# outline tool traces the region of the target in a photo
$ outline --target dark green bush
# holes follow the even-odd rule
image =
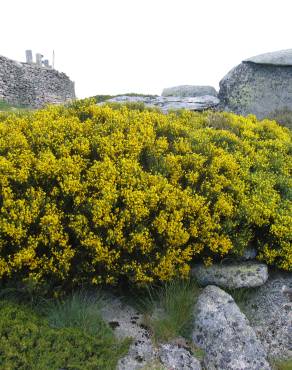
[[[114,339],[113,334],[105,336],[97,334],[93,336],[78,328],[70,327],[66,327],[58,329],[50,327],[45,319],[39,316],[30,309],[4,300],[0,302],[0,368],[4,370],[45,370],[76,369],[89,370],[115,370],[118,359],[126,353],[128,349],[128,340],[121,343]]]

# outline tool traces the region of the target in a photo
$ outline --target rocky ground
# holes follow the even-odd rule
[[[109,99],[107,102],[113,102],[124,103],[128,102],[133,103],[139,102],[144,103],[146,107],[155,108],[159,108],[164,114],[172,110],[186,109],[193,111],[200,111],[215,108],[219,104],[219,100],[216,96],[208,95],[193,97],[175,97],[173,96],[165,97],[162,96],[156,97],[128,96],[126,95],[124,96],[120,96]],[[103,102],[99,104],[104,104]]]
[[[274,359],[292,359],[292,305],[291,300],[292,274],[280,272],[270,271],[268,276],[266,271],[261,264],[262,280],[260,286],[246,290],[246,294],[238,302],[238,279],[235,279],[237,269],[226,269],[228,276],[224,277],[228,284],[229,294],[226,287],[222,287],[222,272],[219,276],[219,284],[214,280],[203,289],[194,308],[192,336],[194,344],[205,352],[203,359],[198,359],[185,344],[184,340],[180,338],[169,343],[162,343],[154,345],[151,334],[143,324],[143,315],[118,297],[109,296],[107,303],[102,312],[104,318],[112,327],[119,338],[132,337],[133,341],[128,355],[119,361],[118,370],[152,369],[159,370],[215,369],[222,370],[265,370],[272,369],[272,363]],[[243,282],[243,286],[248,286],[244,280],[244,268],[246,264],[246,279],[252,280],[250,262],[246,263],[239,263],[241,274],[240,278]],[[233,279],[235,284],[234,295],[235,301],[229,293]],[[205,269],[205,273],[214,277],[213,270]],[[255,273],[259,282],[259,269],[255,268]],[[200,272],[202,276],[202,266]]]

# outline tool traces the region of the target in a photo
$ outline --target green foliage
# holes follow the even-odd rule
[[[283,109],[279,109],[270,114],[269,118],[273,120],[274,120],[281,125],[286,127],[292,130],[292,113],[291,109],[287,108]]]
[[[273,369],[278,370],[292,370],[292,361],[291,359],[289,360],[284,360],[274,361],[273,364]]]
[[[191,262],[202,259],[207,264],[231,255],[240,255],[248,245],[255,245],[260,259],[285,270],[292,270],[292,223],[291,132],[268,120],[258,122],[254,116],[245,117],[224,113],[195,113],[183,111],[166,115],[150,110],[140,111],[119,105],[117,109],[97,105],[91,100],[77,101],[67,107],[53,107],[19,116],[13,115],[0,115],[0,278],[4,284],[12,280],[32,281],[38,283],[48,282],[48,286],[65,285],[115,283],[125,278],[136,284],[148,284],[188,276]]]
[[[113,95],[97,95],[93,97],[92,98],[96,101],[94,102],[98,103],[104,102],[114,97]]]
[[[118,343],[112,335],[103,336],[103,332],[101,333],[97,332],[94,336],[83,331],[75,327],[51,328],[45,320],[37,315],[31,310],[25,307],[10,303],[6,301],[0,301],[0,365],[1,369],[18,370],[48,370],[71,369],[94,370],[98,369],[102,370],[106,369],[111,370],[115,370],[118,359],[127,352],[128,346],[128,342]]]
[[[20,110],[27,109],[27,107],[23,105],[21,105],[11,104],[5,101],[1,100],[0,101],[0,112],[14,111],[16,112]]]
[[[6,102],[5,101],[1,101],[0,99],[0,111],[4,111],[11,110],[12,106]]]
[[[200,291],[195,282],[190,280],[174,280],[174,281],[166,283],[161,287],[157,289],[153,288],[148,288],[148,296],[141,303],[141,307],[144,312],[145,325],[149,328],[153,335],[154,340],[158,342],[171,340],[180,336],[186,337],[188,338],[192,330],[193,312],[193,308]]]
[[[95,101],[97,103],[105,102],[107,100],[117,97],[124,96],[137,97],[154,98],[158,96],[156,95],[147,94],[131,93],[124,93],[126,94],[110,95],[97,95],[93,97],[92,97]]]

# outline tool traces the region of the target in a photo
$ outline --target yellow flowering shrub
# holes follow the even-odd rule
[[[68,107],[51,107],[38,111],[21,115],[0,115],[0,278],[5,281],[12,279],[30,279],[40,282],[47,280],[60,283],[114,283],[123,277],[139,284],[188,275],[192,260],[201,260],[208,264],[231,254],[240,255],[247,246],[254,245],[258,250],[260,259],[286,270],[292,270],[291,227],[292,223],[291,206],[291,132],[268,120],[258,122],[254,116],[245,117],[224,113],[194,113],[183,111],[165,115],[153,110],[137,110],[122,106],[98,106],[89,101],[76,103]]]

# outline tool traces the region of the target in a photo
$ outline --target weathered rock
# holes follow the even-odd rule
[[[184,370],[201,370],[201,366],[199,361],[193,356],[184,348],[180,348],[179,346],[171,344],[162,344],[159,349],[158,355],[161,362],[167,369]]]
[[[144,103],[146,107],[157,108],[161,109],[165,114],[171,110],[185,109],[193,111],[200,111],[215,108],[219,103],[219,99],[214,96],[208,95],[204,96],[194,97],[145,97],[121,96],[115,97],[106,101],[109,102],[117,102],[121,103],[128,102],[140,102]]]
[[[199,284],[204,286],[212,284],[225,288],[234,289],[232,288],[255,287],[260,286],[264,284],[268,278],[268,269],[265,264],[256,262],[237,262],[239,263],[223,264],[217,264],[207,267],[203,264],[199,264],[193,267],[192,274],[195,277]]]
[[[2,99],[11,104],[28,106],[38,108],[43,106],[46,104],[59,104],[67,102],[75,98],[75,94],[74,83],[65,74],[49,68],[38,66],[35,64],[20,63],[1,56],[0,57],[0,100]]]
[[[130,346],[129,352],[126,356],[119,360],[117,370],[134,370],[142,368],[149,362],[150,362],[156,358],[156,351],[153,345],[149,334],[142,325],[142,315],[132,307],[124,304],[118,297],[109,296],[106,303],[101,312],[103,319],[112,327],[117,338],[121,339],[129,337],[133,338],[133,342]]]
[[[215,88],[211,86],[207,86],[187,85],[182,85],[180,86],[166,88],[163,90],[162,95],[164,97],[168,97],[172,96],[179,97],[196,97],[208,95],[212,96],[217,97],[217,92]]]
[[[271,273],[267,282],[262,286],[255,290],[250,291],[244,300],[244,304],[240,306],[246,315],[270,358],[282,358],[287,359],[292,358],[292,302],[290,302],[290,296],[284,292],[292,288],[292,274],[287,272],[281,272],[277,271]]]
[[[208,370],[267,370],[271,368],[266,360],[267,355],[261,343],[257,338],[255,333],[244,314],[241,312],[231,296],[216,286],[207,286],[198,299],[194,312],[194,329],[192,335],[194,343],[205,351],[204,364]]]
[[[259,119],[267,117],[276,110],[283,109],[292,106],[292,49],[260,55],[246,60],[231,70],[220,82],[220,90],[218,96],[220,100],[219,109],[233,112],[244,115],[251,114],[255,114]]]

